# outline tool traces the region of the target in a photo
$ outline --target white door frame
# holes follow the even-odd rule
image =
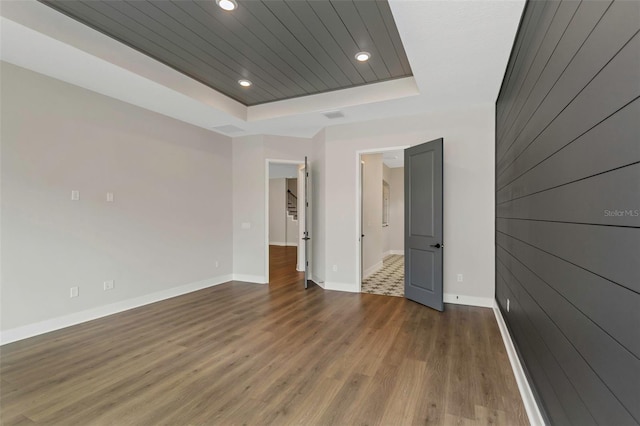
[[[269,204],[270,169],[270,164],[277,164],[304,165],[304,160],[300,161],[296,160],[266,159],[265,162],[265,209],[264,213],[265,221],[265,244],[264,248],[265,262],[265,269],[264,274],[266,283],[269,283],[269,274],[270,270],[269,259]],[[298,257],[300,254],[300,250],[298,249]],[[298,241],[298,247],[300,246],[300,241]],[[299,239],[302,237],[299,234]],[[302,194],[298,194],[299,197]]]
[[[297,259],[296,270],[299,272],[304,272],[307,266],[306,264],[306,247],[305,240],[301,239],[304,237],[306,222],[306,216],[307,210],[305,206],[305,198],[307,189],[305,183],[305,174],[306,172],[304,164],[300,164],[298,167],[297,193],[302,196],[297,198],[298,231],[299,236],[298,241]]]
[[[356,246],[356,271],[358,287],[358,292],[361,292],[362,280],[362,240],[361,236],[362,232],[361,215],[362,215],[361,208],[362,193],[361,186],[361,177],[360,168],[363,154],[369,154],[382,153],[390,151],[403,150],[410,147],[410,145],[404,145],[400,146],[379,148],[374,148],[356,151],[355,161],[356,179],[356,195],[355,199],[356,207],[356,229],[357,233],[356,238],[357,243]]]

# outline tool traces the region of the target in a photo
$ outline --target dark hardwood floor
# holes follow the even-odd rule
[[[514,425],[527,424],[526,416],[492,310],[447,304],[443,314],[398,297],[325,291],[315,285],[304,291],[301,274],[295,271],[295,248],[275,248],[272,252],[271,285],[232,282],[4,346],[0,350],[0,407],[2,424],[105,425],[281,425],[285,424],[318,425],[493,424]]]

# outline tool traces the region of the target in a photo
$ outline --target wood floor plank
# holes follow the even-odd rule
[[[396,385],[389,396],[390,400],[381,419],[381,424],[393,424],[401,418],[404,424],[414,424],[414,416],[419,402],[421,398],[419,391],[421,387],[421,382],[427,368],[426,362],[410,359],[406,359],[402,363],[398,371],[398,376],[403,378],[403,380],[397,380]]]
[[[30,419],[22,415],[18,415],[14,417],[10,417],[3,414],[0,418],[2,422],[1,424],[8,424],[22,426],[35,425],[37,424]]]
[[[0,347],[0,424],[93,425],[327,425],[482,424],[527,425],[527,419],[492,310],[447,304],[443,314],[402,298],[326,291],[314,285],[307,290],[303,289],[303,274],[295,270],[296,247],[271,247],[271,283],[267,286],[235,281]]]
[[[324,425],[349,424],[354,424],[358,421],[350,415],[353,414],[353,407],[366,397],[363,392],[370,378],[361,374],[352,374],[342,381],[342,385],[340,389],[335,395],[329,404],[324,408],[324,413],[317,423]]]
[[[443,425],[448,400],[449,390],[448,374],[451,367],[451,359],[448,352],[452,330],[451,324],[454,319],[451,315],[438,315],[435,320],[433,333],[428,340],[432,341],[429,354],[425,360],[428,364],[421,382],[421,388],[418,392],[423,396],[418,402],[414,416],[415,423],[426,425]]]

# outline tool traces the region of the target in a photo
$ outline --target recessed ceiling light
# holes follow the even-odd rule
[[[238,79],[238,84],[242,86],[243,87],[250,87],[252,84],[252,82],[248,80],[244,79],[240,79],[239,81]]]
[[[371,55],[370,53],[365,51],[363,51],[356,53],[355,58],[355,59],[361,62],[365,62],[370,59]]]
[[[229,11],[231,11],[237,8],[237,2],[234,0],[216,0],[217,5],[224,10]]]

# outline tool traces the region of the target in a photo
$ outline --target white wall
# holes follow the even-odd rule
[[[393,254],[404,254],[404,167],[398,167],[389,169],[390,200],[389,215],[389,226],[387,227],[389,238],[389,251]]]
[[[282,178],[297,178],[298,170],[298,166],[294,164],[287,164],[271,163],[269,166],[269,179]]]
[[[311,152],[311,139],[263,135],[234,138],[232,143],[233,149],[233,264],[234,278],[243,281],[268,283],[268,259],[267,242],[268,226],[267,201],[265,195],[267,191],[268,180],[267,159],[304,162],[304,157]]]
[[[360,157],[364,164],[362,195],[363,216],[362,232],[365,236],[363,240],[362,261],[363,279],[374,273],[382,267],[383,251],[382,203],[383,169],[382,154],[365,154]]]
[[[264,257],[265,245],[265,210],[266,206],[265,195],[265,158],[263,136],[250,136],[241,138],[234,138],[232,143],[233,151],[233,262],[234,279],[255,282],[268,282],[268,275],[265,276],[265,261]]]
[[[314,136],[311,142],[310,189],[310,194],[311,201],[310,210],[312,215],[310,236],[311,238],[311,276],[313,281],[322,287],[325,287],[326,265],[326,240],[325,236],[326,224],[325,214],[327,198],[326,195],[326,177],[328,173],[326,165],[326,153],[325,130],[323,130]]]
[[[390,235],[389,226],[386,226],[382,228],[382,254],[383,258],[391,254],[390,237]]]
[[[269,178],[269,245],[279,245],[298,246],[298,221],[293,219],[291,215],[287,214],[286,204],[287,205],[286,187],[287,183],[285,178]],[[297,168],[295,165],[293,169],[297,172]]]
[[[464,300],[492,300],[494,295],[494,156],[494,105],[485,105],[459,110],[443,111],[413,116],[331,127],[325,130],[325,192],[330,195],[330,203],[326,203],[324,227],[316,232],[325,234],[326,287],[358,292],[357,266],[358,232],[356,224],[356,176],[358,168],[358,151],[417,144],[444,137],[444,290],[447,297],[458,295]],[[461,283],[456,282],[456,273],[464,273],[465,281]],[[337,271],[333,270],[332,265],[337,265]]]
[[[301,239],[304,237],[307,225],[306,221],[305,200],[306,185],[307,183],[305,177],[305,165],[303,164],[298,165],[298,175],[296,181],[296,185],[295,192],[297,196],[298,236],[297,262],[296,267],[297,271],[305,271],[306,254],[307,247],[305,245],[305,240]]]
[[[389,254],[391,250],[391,238],[389,226],[384,226],[382,229],[382,246],[383,258]],[[383,164],[382,173],[383,181],[390,185],[391,175],[390,176],[391,170],[387,165]],[[390,218],[387,219],[390,220]]]
[[[21,330],[34,334],[107,312],[115,306],[126,307],[129,300],[151,300],[159,294],[165,295],[197,287],[228,280],[232,272],[232,235],[231,192],[231,139],[211,132],[6,63],[1,63],[1,117],[2,181],[1,328],[4,336],[25,337]],[[104,280],[115,280],[115,290],[103,291]],[[70,298],[69,293],[72,286],[79,286],[79,298]],[[80,190],[80,201],[70,201],[71,190]],[[114,203],[106,203],[107,191],[114,193]]]
[[[382,179],[387,182],[389,182],[391,177],[391,175],[390,174],[392,169],[387,166],[387,165],[383,163],[382,168]]]

